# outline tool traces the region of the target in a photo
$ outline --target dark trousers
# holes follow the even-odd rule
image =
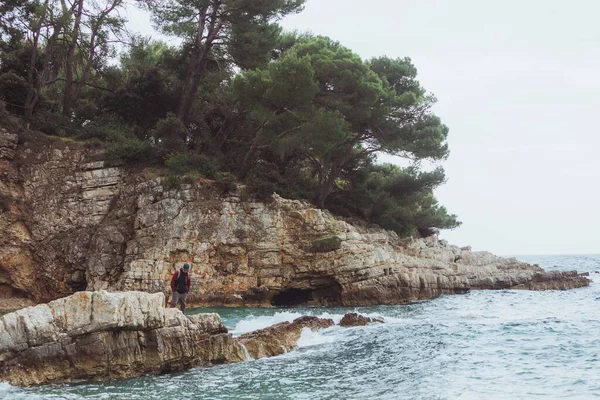
[[[171,309],[176,307],[178,303],[181,304],[181,312],[185,312],[186,305],[186,301],[188,293],[178,293],[177,291],[173,291],[175,292],[172,292],[172,299],[170,305]]]

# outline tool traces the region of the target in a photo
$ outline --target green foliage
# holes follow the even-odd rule
[[[237,187],[236,179],[234,175],[228,172],[218,172],[215,176],[214,184],[221,193],[226,194],[236,191]]]
[[[186,153],[181,153],[177,154],[174,154],[167,158],[165,165],[168,167],[169,175],[180,176],[185,174],[191,170],[189,163],[189,155]]]
[[[312,242],[312,251],[321,253],[334,251],[340,249],[342,241],[338,236],[327,237],[318,239]]]
[[[281,31],[281,27],[277,24],[266,22],[257,23],[248,21],[244,21],[240,23],[233,24],[231,28],[231,39],[228,45],[228,51],[236,65],[244,69],[254,69],[262,66],[266,64],[272,56],[272,52],[278,41]]]
[[[0,3],[0,52],[20,41],[24,38],[26,32],[22,23],[22,21],[26,21],[31,18],[31,15],[38,3],[34,1],[22,0],[5,0]]]
[[[221,69],[221,65],[237,61],[241,67],[256,67],[266,62],[277,41],[279,29],[273,22],[286,15],[301,10],[305,0],[271,0],[267,1],[231,0],[210,1],[202,0],[159,0],[147,3],[152,13],[155,26],[165,34],[176,36],[182,39],[189,55],[186,71],[183,77],[177,110],[177,115],[185,124],[189,126],[191,112],[194,107],[201,80],[207,73],[216,68]]]
[[[448,129],[429,111],[434,99],[423,90],[414,79],[417,72],[408,59],[393,60],[385,58],[376,59],[368,63],[348,49],[328,38],[306,36],[297,38],[295,44],[275,61],[261,69],[242,74],[233,81],[235,91],[243,106],[249,110],[248,130],[254,131],[253,144],[245,158],[261,156],[256,150],[270,151],[283,156],[299,151],[312,166],[316,189],[314,199],[318,206],[324,207],[328,197],[335,188],[335,183],[347,169],[362,157],[381,152],[417,159],[444,159],[447,155],[446,137]],[[247,170],[249,166],[247,161],[240,169]]]
[[[185,153],[181,153],[173,154],[167,158],[165,164],[167,167],[170,175],[182,176],[189,173],[197,172],[209,179],[215,179],[219,168],[218,164],[212,159],[206,155],[192,152],[187,152]]]
[[[331,38],[282,31],[277,21],[284,16],[301,10],[305,0],[160,0],[141,3],[151,10],[154,22],[165,33],[181,38],[181,45],[174,47],[150,38],[134,37],[115,66],[111,42],[124,26],[118,12],[124,1],[76,2],[65,8],[59,0],[42,1],[8,0],[0,4],[0,99],[7,103],[4,109],[0,103],[0,121],[5,127],[17,116],[47,134],[73,137],[94,148],[106,147],[106,160],[124,162],[132,166],[155,166],[166,175],[165,185],[172,187],[196,179],[198,174],[215,181],[215,187],[224,193],[234,191],[239,180],[254,197],[267,201],[275,192],[287,198],[311,200],[318,206],[348,217],[358,217],[396,231],[400,235],[429,235],[437,229],[454,228],[461,223],[437,202],[432,192],[446,180],[442,168],[424,171],[419,161],[437,162],[448,157],[447,128],[431,111],[436,99],[419,84],[415,67],[409,58],[378,57],[367,61]],[[381,152],[413,160],[411,168],[375,164],[374,160]]]
[[[160,119],[166,118],[167,114],[175,110],[177,99],[176,91],[179,84],[178,76],[182,73],[181,68],[183,56],[179,50],[158,41],[152,41],[146,38],[134,37],[129,52],[122,55],[120,69],[112,72],[110,86],[115,86],[113,92],[105,96],[103,102],[104,112],[119,116],[124,121],[136,127],[136,135],[141,138],[146,138],[150,136],[150,131]]]
[[[14,117],[12,114],[7,111],[6,106],[4,102],[0,101],[0,127],[3,127],[12,131],[15,133],[21,129],[21,125],[19,122],[18,118]]]
[[[219,168],[218,164],[212,159],[205,155],[199,154],[193,156],[192,161],[192,165],[194,166],[195,170],[205,177],[209,179],[214,179]]]
[[[123,137],[109,146],[105,153],[105,159],[110,162],[122,161],[130,165],[140,165],[144,166],[159,165],[162,163],[162,151],[149,141],[141,140],[134,137]]]
[[[186,143],[189,133],[184,124],[172,113],[168,113],[166,118],[159,120],[154,128],[151,132],[151,136],[156,143],[168,153],[176,153],[184,151],[186,147]]]
[[[10,107],[19,114],[22,114],[22,110],[18,106],[25,103],[25,97],[27,90],[27,82],[25,77],[19,75],[12,70],[9,70],[3,73],[1,71],[9,68],[0,68],[0,92],[1,99],[10,104]]]
[[[444,207],[440,207],[433,194],[434,189],[446,181],[442,168],[438,168],[430,172],[419,171],[416,166],[404,168],[389,164],[374,165],[368,161],[360,172],[347,175],[346,189],[333,195],[330,205],[335,212],[346,215],[358,215],[370,222],[375,223],[384,228],[396,231],[401,237],[417,235],[428,236],[434,232],[431,228],[451,229],[460,225],[455,215],[450,215]]]
[[[106,143],[113,143],[121,140],[126,137],[133,137],[133,128],[124,121],[118,117],[108,116],[103,116],[93,120],[78,131],[76,137],[78,140],[89,141],[95,140]]]
[[[267,201],[278,188],[278,184],[281,179],[277,171],[267,166],[261,166],[253,169],[247,177],[246,176],[245,182],[250,193],[251,194],[260,200]]]

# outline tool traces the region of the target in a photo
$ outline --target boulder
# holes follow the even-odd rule
[[[374,322],[381,323],[385,322],[381,319],[366,317],[357,313],[346,313],[340,321],[339,325],[344,327],[363,326],[367,325]]]
[[[304,316],[294,320],[293,322],[283,322],[270,327],[241,335],[238,340],[247,350],[248,354],[253,358],[259,358],[279,355],[287,352],[294,348],[300,338],[303,329],[309,329],[313,331],[330,327],[334,325],[333,319],[323,319],[312,316]]]

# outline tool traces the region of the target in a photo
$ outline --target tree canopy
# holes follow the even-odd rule
[[[424,171],[423,160],[434,165],[449,155],[447,141],[448,129],[431,110],[436,101],[417,81],[417,70],[409,58],[376,57],[368,61],[329,37],[283,32],[277,22],[282,16],[301,11],[304,0],[148,0],[140,4],[151,11],[154,23],[165,33],[181,38],[181,46],[171,46],[151,38],[127,35],[119,11],[125,4],[120,0],[11,0],[0,5],[0,89],[5,110],[33,128],[49,134],[69,136],[106,149],[106,158],[118,158],[136,165],[162,167],[171,178],[196,173],[222,182],[221,187],[230,188],[234,179],[244,183],[255,195],[266,199],[273,191],[290,198],[309,199],[317,206],[346,217],[359,218],[392,230],[403,236],[432,234],[436,229],[453,228],[461,224],[434,198],[433,191],[446,180],[442,166]],[[406,159],[405,167],[376,163],[377,154],[395,155]],[[116,41],[128,44],[116,63],[114,45]]]

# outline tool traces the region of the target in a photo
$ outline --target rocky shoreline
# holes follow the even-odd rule
[[[189,306],[358,306],[382,304],[404,304],[443,295],[490,289],[565,290],[589,285],[590,280],[574,271],[545,271],[538,266],[454,246],[437,237],[400,239],[395,233],[356,221],[347,221],[306,203],[273,195],[269,202],[256,202],[240,187],[224,196],[211,182],[201,178],[173,186],[148,172],[108,166],[92,151],[72,142],[31,133],[18,136],[0,129],[0,296],[0,313],[20,309],[0,317],[0,379],[18,385],[128,378],[149,373],[164,373],[178,370],[277,355],[295,347],[303,328],[320,329],[333,325],[333,321],[307,317],[234,338],[223,325],[218,314],[204,314],[188,317],[176,310],[163,308],[172,273],[185,263],[192,264],[192,290],[188,298]],[[357,315],[348,315],[343,324],[353,326],[374,322]]]
[[[164,299],[163,293],[122,292],[112,293],[102,292],[79,292],[71,296],[4,315],[0,320],[0,379],[13,385],[24,386],[85,381],[100,381],[129,378],[147,374],[162,374],[202,366],[240,362],[248,360],[279,355],[295,348],[303,329],[318,330],[334,325],[333,320],[307,316],[291,322],[284,322],[265,329],[248,333],[236,338],[227,331],[218,314],[210,313],[186,316],[176,309],[163,309]]]
[[[575,272],[545,272],[539,267],[452,245],[436,237],[401,239],[393,232],[336,217],[305,202],[283,199],[275,194],[269,202],[257,202],[246,194],[243,187],[224,196],[210,181],[197,177],[191,182],[173,186],[148,172],[108,166],[102,161],[92,161],[101,155],[76,143],[29,132],[18,136],[0,129],[0,195],[5,200],[0,216],[0,313],[57,299],[82,290],[137,291],[168,294],[170,275],[184,263],[192,263],[192,290],[188,299],[190,306],[280,306],[306,304],[312,306],[398,304],[479,289],[567,289],[589,285],[589,280]],[[316,246],[326,241],[332,246]]]

